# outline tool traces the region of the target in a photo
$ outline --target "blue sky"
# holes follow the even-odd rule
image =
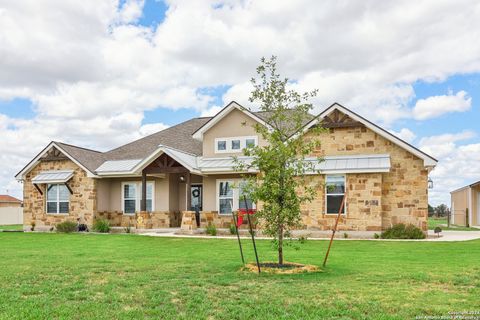
[[[0,36],[0,133],[0,161],[5,164],[0,173],[0,193],[10,190],[19,196],[22,188],[13,178],[15,173],[52,139],[100,150],[106,150],[194,117],[214,114],[232,99],[248,106],[249,82],[262,56],[278,55],[280,73],[290,78],[299,92],[319,88],[319,95],[313,102],[318,112],[336,101],[390,130],[441,161],[430,175],[436,184],[430,195],[432,204],[449,203],[449,191],[480,178],[480,102],[480,44],[478,37],[480,21],[475,14],[480,7],[477,0],[462,0],[463,5],[426,0],[420,4],[409,1],[392,2],[373,5],[366,2],[353,2],[346,7],[337,1],[314,1],[300,7],[296,2],[275,2],[274,7],[266,1],[121,0],[117,3],[105,0],[85,0],[78,3],[47,0],[19,7],[6,3],[1,5]],[[31,16],[39,17],[46,23],[38,24]],[[408,19],[398,12],[410,12]]]

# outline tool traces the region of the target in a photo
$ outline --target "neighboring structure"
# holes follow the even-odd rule
[[[0,195],[0,225],[8,225],[23,224],[23,218],[22,201],[9,195]]]
[[[480,181],[476,182],[458,189],[451,192],[451,223],[454,224],[464,226],[480,226]]]
[[[0,195],[0,208],[3,207],[21,207],[22,205],[22,201],[9,195]]]
[[[181,227],[190,230],[196,227],[194,209],[200,209],[200,225],[214,224],[218,227],[228,227],[231,222],[231,212],[241,207],[241,173],[235,171],[232,155],[247,162],[251,160],[241,154],[247,145],[265,145],[266,141],[254,131],[253,125],[257,123],[267,126],[265,112],[250,112],[235,102],[231,102],[212,118],[195,118],[107,152],[100,152],[53,141],[18,173],[16,178],[24,182],[24,224],[36,223],[37,229],[48,228],[66,219],[81,220],[91,225],[94,219],[108,218],[114,226],[134,226],[141,228]],[[315,200],[302,208],[303,229],[331,230],[342,195],[347,193],[346,208],[339,225],[340,230],[379,231],[396,223],[410,223],[427,230],[428,193],[427,186],[428,174],[438,163],[435,159],[344,107],[335,103],[317,116],[306,119],[303,131],[295,133],[307,139],[318,139],[322,144],[310,157],[322,174],[311,174],[312,183],[317,183],[318,191]],[[308,129],[319,125],[328,128],[328,132],[315,135]],[[335,193],[325,193],[326,185],[336,185]],[[325,157],[325,161],[318,163],[317,156]],[[243,174],[257,174],[255,169]]]

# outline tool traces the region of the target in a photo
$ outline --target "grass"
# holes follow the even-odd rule
[[[453,225],[451,223],[450,227],[447,227],[447,219],[445,218],[441,218],[429,217],[428,220],[428,226],[429,230],[432,230],[436,228],[434,227],[440,226],[443,231],[449,230],[447,231],[480,231],[480,229],[476,228],[472,228],[470,227],[468,228],[463,226]]]
[[[323,272],[293,275],[258,275],[240,271],[240,261],[237,243],[233,240],[211,239],[159,238],[134,235],[33,234],[0,233],[0,319],[81,319],[86,318],[111,319],[313,319],[412,319],[416,316],[431,316],[448,315],[449,311],[480,310],[480,241],[441,243],[437,242],[335,241],[331,252],[328,266]],[[285,253],[288,261],[320,265],[328,242],[307,240],[298,251],[289,246]],[[258,245],[261,261],[274,260],[275,254],[268,241],[259,241]],[[243,242],[248,261],[254,261],[252,249],[247,240]]]
[[[0,225],[0,230],[13,230],[17,231],[19,230],[23,230],[23,225],[19,224],[20,225]]]

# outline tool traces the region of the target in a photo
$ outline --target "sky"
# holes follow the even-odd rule
[[[290,87],[299,91],[319,90],[318,96],[312,100],[315,114],[337,101],[438,159],[439,163],[429,176],[435,183],[429,194],[431,204],[450,203],[450,191],[480,179],[480,2],[476,0],[332,1],[303,0],[295,1],[260,0],[256,1],[143,0],[23,0],[0,0],[0,162],[0,192],[22,197],[22,186],[13,176],[53,139],[103,151],[113,148],[193,117],[213,115],[232,99],[249,107],[250,82],[261,57],[277,56],[280,73],[292,80]]]

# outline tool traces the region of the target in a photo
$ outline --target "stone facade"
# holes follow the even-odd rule
[[[24,183],[24,225],[31,225],[34,221],[38,230],[49,229],[59,223],[68,220],[77,222],[78,217],[84,223],[91,225],[93,221],[94,214],[96,211],[96,180],[88,177],[85,171],[69,160],[56,160],[54,161],[42,161],[31,170],[26,176]],[[74,170],[74,174],[68,184],[74,193],[70,196],[69,210],[69,214],[46,214],[46,190],[45,185],[39,185],[43,193],[43,195],[38,191],[30,180],[43,171],[52,171],[55,170]]]
[[[374,173],[346,174],[347,202],[347,215],[340,219],[338,230],[367,231],[379,231],[397,223],[413,224],[427,231],[428,193],[427,189],[428,171],[424,168],[423,161],[404,149],[389,141],[363,126],[346,128],[333,128],[319,134],[306,133],[305,139],[318,139],[321,144],[311,156],[322,156],[382,154],[389,154],[391,159],[391,168],[389,173]],[[325,215],[325,206],[324,175],[313,177],[318,186],[317,194],[315,200],[302,207],[303,221],[306,228],[325,230],[331,229],[335,221],[335,215]]]
[[[135,214],[127,215],[120,212],[116,211],[114,212],[99,212],[95,214],[95,219],[104,219],[108,220],[111,226],[116,227],[130,227],[140,229],[151,229],[170,228],[170,213],[165,211],[147,212],[139,212]]]

